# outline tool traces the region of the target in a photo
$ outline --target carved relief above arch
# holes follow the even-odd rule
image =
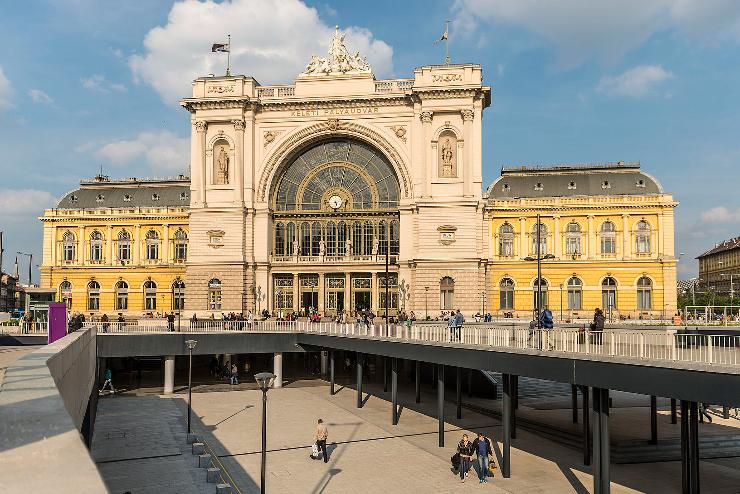
[[[385,137],[377,131],[354,122],[334,119],[329,120],[311,125],[287,135],[282,141],[277,144],[274,150],[267,158],[260,179],[258,187],[258,200],[264,203],[267,199],[268,188],[273,182],[280,167],[287,162],[291,155],[301,150],[311,143],[332,137],[344,137],[357,139],[377,148],[391,163],[397,175],[403,198],[411,197],[411,185],[410,174],[403,158],[395,147],[391,145]]]

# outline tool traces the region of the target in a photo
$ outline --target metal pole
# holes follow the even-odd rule
[[[266,426],[266,405],[267,401],[266,396],[267,392],[266,388],[263,392],[263,402],[262,425],[262,440],[261,463],[261,494],[265,494],[266,490],[265,482],[266,466],[266,435],[267,431]]]
[[[582,438],[583,442],[584,464],[587,466],[591,464],[590,435],[590,427],[589,420],[590,422],[589,409],[589,396],[590,392],[588,386],[581,386],[582,396],[582,404],[583,426],[583,431]]]
[[[601,469],[601,494],[608,494],[610,491],[610,448],[609,425],[609,389],[601,389],[600,394],[601,403],[600,431],[599,433],[601,437],[600,445],[601,449],[600,459]]]
[[[391,376],[392,402],[392,424],[397,426],[398,422],[398,400],[397,396],[398,386],[398,382],[397,358],[393,357],[391,363],[392,363]]]
[[[383,361],[383,391],[386,392],[388,391],[388,358],[386,357],[382,357]]]
[[[329,353],[330,381],[330,394],[331,396],[335,395],[335,362],[334,351],[330,351]]]
[[[385,269],[385,323],[387,329],[388,323],[388,313],[390,304],[389,301],[389,246],[390,245],[386,244]],[[390,235],[387,236],[390,238]],[[390,233],[389,231],[386,233]]]
[[[462,370],[459,366],[456,369],[456,419],[462,419],[461,413],[462,405]]]
[[[578,423],[578,405],[577,392],[577,388],[574,383],[571,387],[571,394],[572,416],[572,423]]]
[[[190,434],[191,432],[191,413],[192,391],[192,349],[189,349],[189,361],[188,384],[188,406],[187,429],[187,433]]]
[[[690,492],[693,494],[698,494],[700,486],[699,477],[699,459],[698,418],[698,406],[697,402],[690,402],[689,407],[689,461],[690,483]]]
[[[438,443],[439,447],[444,447],[444,375],[444,364],[437,364],[437,384],[438,406]]]
[[[428,318],[428,293],[429,287],[427,286],[425,286],[425,320],[429,319]]]
[[[540,246],[541,238],[541,230],[540,217],[539,213],[536,217],[537,221],[536,244],[537,268],[537,299],[536,304],[537,324],[537,328],[541,329],[540,313],[541,311],[541,297],[542,293],[541,288],[541,250]]]
[[[602,470],[601,443],[602,439],[601,432],[601,389],[596,387],[592,387],[593,407],[593,444],[592,455],[593,465],[592,470],[593,472],[594,494],[601,494],[601,480]]]
[[[362,380],[363,376],[362,361],[362,353],[357,353],[356,371],[357,383],[357,408],[362,408]]]
[[[420,372],[421,368],[420,361],[417,360],[415,363],[415,403],[420,403]]]
[[[33,253],[29,254],[29,266],[28,270],[29,286],[31,286],[33,285],[32,280],[32,269],[33,257]]]
[[[502,461],[502,476],[505,478],[510,478],[510,454],[511,432],[511,405],[510,382],[508,374],[502,374],[503,388],[502,411],[503,442]]]
[[[683,494],[688,494],[690,491],[690,479],[689,460],[690,456],[689,451],[689,427],[688,406],[688,402],[684,400],[680,400],[680,406],[681,422],[680,426],[681,432],[681,449],[682,483],[682,490]]]
[[[516,411],[518,408],[518,375],[509,375],[510,382],[511,406],[511,438],[516,440]]]
[[[670,402],[671,410],[671,423],[676,425],[677,421],[677,412],[676,407],[677,403],[675,398],[671,398]]]
[[[649,443],[654,445],[657,444],[657,397],[652,395],[650,397],[650,407],[651,421],[650,419],[651,427],[651,438]]]

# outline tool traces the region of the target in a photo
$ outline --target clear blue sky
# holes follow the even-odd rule
[[[36,217],[82,178],[94,176],[101,168],[112,177],[173,175],[187,170],[189,115],[177,105],[194,76],[223,72],[223,56],[210,54],[210,44],[233,36],[232,72],[255,76],[261,83],[290,83],[313,53],[323,53],[335,24],[348,31],[348,46],[367,54],[377,77],[410,77],[414,67],[443,61],[443,47],[431,43],[442,34],[445,19],[451,20],[449,49],[454,62],[482,63],[486,82],[493,87],[493,103],[484,120],[484,182],[494,180],[502,164],[638,161],[682,202],[676,213],[676,251],[686,253],[679,270],[681,278],[696,273],[692,258],[722,239],[740,235],[740,200],[738,196],[740,148],[740,2],[729,0],[562,0],[555,2],[516,0],[301,2],[297,0],[235,0],[228,2],[138,0],[111,2],[84,0],[40,0],[28,3],[6,1],[0,14],[0,147],[0,228],[6,232],[5,271],[10,270],[16,250],[35,253],[35,262],[40,262],[42,226]]]

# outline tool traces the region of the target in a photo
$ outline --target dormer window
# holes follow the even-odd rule
[[[180,199],[181,201],[185,201],[189,199],[189,197],[187,193],[185,192],[181,192],[180,195]]]
[[[570,181],[568,185],[568,189],[571,190],[575,190],[576,188],[576,182],[574,181]]]
[[[542,191],[543,189],[543,184],[541,182],[537,182],[534,187],[534,190],[537,191]]]
[[[124,194],[123,199],[124,202],[130,202],[131,200],[131,195],[129,194]]]
[[[504,183],[502,187],[502,191],[505,192],[511,191],[510,190],[510,185],[508,183]]]
[[[608,180],[604,180],[603,182],[602,180],[602,189],[610,189],[611,187],[611,185],[609,181]]]
[[[99,204],[103,203],[105,198],[104,195],[100,194],[98,194],[96,198],[96,202]]]
[[[645,182],[643,179],[639,179],[636,183],[636,187],[640,188],[644,188],[646,187]]]
[[[78,196],[73,194],[69,196],[69,202],[72,204],[74,204],[78,202]]]
[[[160,197],[159,194],[155,193],[151,195],[152,201],[158,201]]]

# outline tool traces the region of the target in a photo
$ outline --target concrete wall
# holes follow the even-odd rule
[[[80,434],[88,400],[95,382],[96,336],[94,331],[83,331],[74,333],[23,357],[7,368],[0,392],[0,463],[2,470],[0,477],[0,493],[50,492],[61,493],[107,492],[103,482]]]

